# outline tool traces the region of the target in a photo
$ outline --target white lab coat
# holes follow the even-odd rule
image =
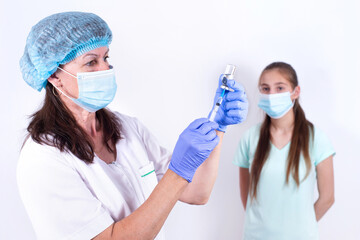
[[[87,164],[70,153],[60,152],[57,148],[38,144],[29,138],[26,142],[21,152],[17,171],[18,185],[21,197],[37,235],[38,239],[51,240],[63,239],[86,240],[93,238],[111,225],[114,221],[118,221],[126,217],[141,205],[150,194],[167,169],[172,153],[161,147],[153,136],[137,119],[120,114],[117,114],[122,123],[122,138],[117,145],[117,161],[113,164],[107,164],[96,156],[93,164]],[[164,239],[161,231],[156,239]]]

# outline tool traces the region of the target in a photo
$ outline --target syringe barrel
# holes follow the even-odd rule
[[[219,105],[216,104],[214,107],[213,111],[212,111],[210,116],[209,119],[210,121],[214,122],[214,120],[219,108]]]
[[[221,97],[219,97],[216,102],[212,112],[211,113],[210,117],[209,118],[210,121],[214,121],[216,115],[221,104],[223,100],[223,98]]]

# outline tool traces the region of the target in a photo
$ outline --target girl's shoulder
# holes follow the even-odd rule
[[[330,156],[332,156],[336,154],[335,150],[330,140],[330,139],[324,131],[320,128],[314,125],[313,131],[313,135],[310,140],[310,154],[316,166],[322,161],[329,157]]]
[[[318,125],[313,125],[313,133],[312,137],[313,136],[312,140],[314,144],[318,144],[324,142],[329,142],[329,138],[327,134],[321,129],[321,127],[316,126]]]
[[[260,131],[262,123],[261,122],[252,126],[244,132],[240,139],[239,144],[238,143],[239,148],[247,149],[251,149],[254,147],[256,147],[259,139]]]
[[[260,131],[262,123],[263,122],[260,122],[252,126],[247,130],[244,133],[242,139],[253,140],[255,140],[259,138]]]

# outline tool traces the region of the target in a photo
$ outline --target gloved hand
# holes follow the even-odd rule
[[[180,135],[176,144],[170,163],[169,168],[177,174],[185,179],[189,182],[191,182],[197,168],[207,159],[214,148],[215,148],[219,141],[219,138],[216,134],[215,129],[218,128],[218,124],[210,121],[206,118],[202,118],[196,120],[189,125]]]
[[[235,92],[226,91],[221,104],[215,117],[214,121],[218,123],[219,127],[217,130],[225,132],[227,125],[231,125],[236,124],[243,122],[246,118],[248,110],[248,102],[245,91],[242,85],[234,80],[228,80],[227,83],[228,87],[232,88]],[[214,108],[217,99],[222,95],[223,89],[219,87],[222,85],[222,80],[225,74],[222,74],[219,79],[219,85],[216,91],[213,108]],[[209,115],[210,116],[212,110]]]

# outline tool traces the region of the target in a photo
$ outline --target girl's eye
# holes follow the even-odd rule
[[[280,91],[284,89],[283,87],[278,87],[279,92]]]

